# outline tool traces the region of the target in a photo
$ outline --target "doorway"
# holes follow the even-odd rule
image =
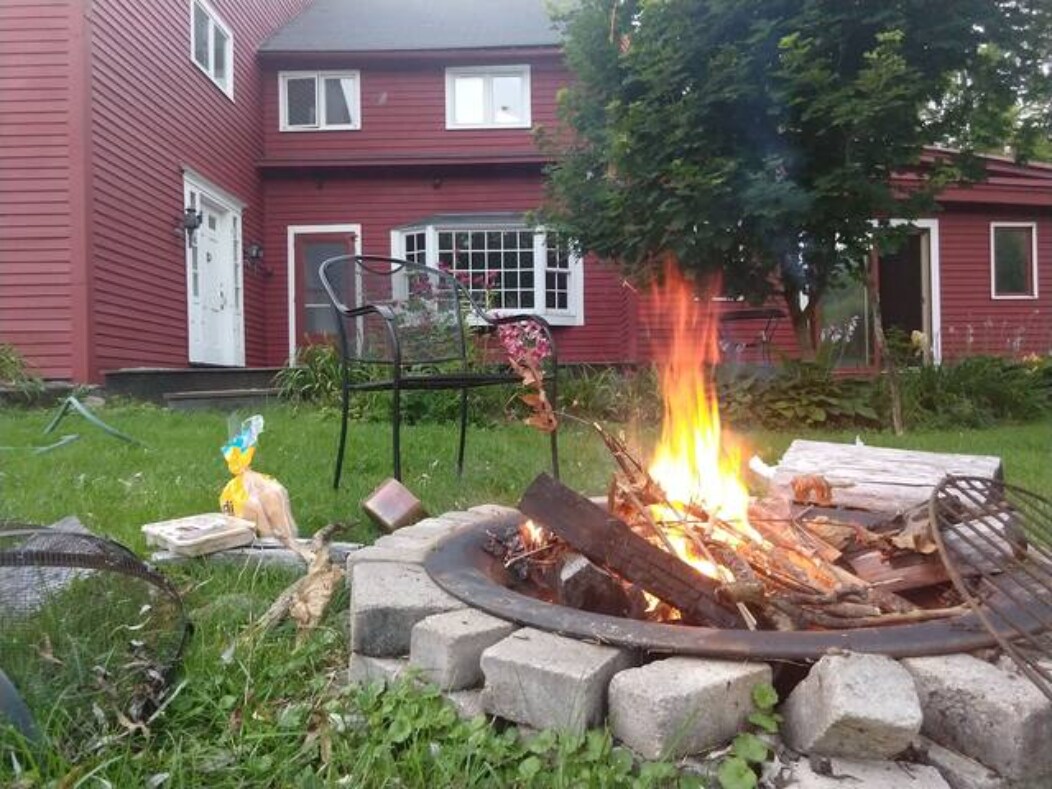
[[[340,225],[289,226],[289,348],[290,360],[295,360],[297,348],[315,344],[335,341],[338,329],[332,307],[320,280],[320,266],[328,259],[339,255],[360,254],[360,226],[355,224]],[[336,283],[337,289],[354,292],[352,283],[346,283],[346,288]]]
[[[226,366],[245,366],[243,311],[243,275],[241,255],[241,205],[199,179],[187,175],[184,185],[185,205],[198,212],[201,221],[199,226],[187,241],[186,259],[188,342],[188,359],[191,364]]]
[[[937,220],[920,220],[914,223],[898,248],[880,255],[877,272],[884,332],[899,333],[911,339],[916,331],[923,335],[920,347],[925,364],[940,361],[939,325]]]

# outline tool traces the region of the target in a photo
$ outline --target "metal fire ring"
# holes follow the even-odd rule
[[[985,629],[974,613],[923,623],[833,631],[796,631],[792,632],[732,630],[646,622],[587,612],[541,601],[507,588],[508,576],[499,559],[483,550],[488,534],[501,534],[518,527],[523,516],[514,514],[491,517],[464,527],[443,540],[426,558],[424,565],[431,578],[445,591],[475,608],[518,624],[584,640],[652,652],[739,660],[745,658],[763,659],[812,660],[836,650],[883,654],[895,658],[968,652],[997,645],[997,638]],[[1015,603],[1002,601],[999,608],[1011,611]],[[1018,637],[1018,630],[1005,635]]]

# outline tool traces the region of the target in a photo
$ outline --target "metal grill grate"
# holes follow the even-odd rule
[[[1026,490],[997,480],[977,477],[948,477],[934,489],[930,502],[934,537],[951,580],[985,627],[1027,678],[1052,700],[1052,637],[1047,632],[1052,626],[1052,501]]]
[[[83,532],[0,524],[0,669],[8,679],[6,695],[34,717],[38,726],[53,744],[74,758],[101,738],[130,724],[146,723],[169,691],[168,684],[190,631],[179,594],[167,580],[117,543]],[[0,707],[0,724],[15,722],[27,737],[37,733],[18,721],[26,717],[11,703]]]

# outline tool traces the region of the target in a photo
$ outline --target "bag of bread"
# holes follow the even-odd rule
[[[220,505],[223,512],[254,522],[257,537],[275,537],[286,543],[297,537],[297,527],[291,512],[287,490],[274,478],[251,469],[259,435],[263,431],[264,421],[262,415],[255,415],[242,422],[239,432],[222,447],[222,452],[233,478],[225,485],[220,497]]]

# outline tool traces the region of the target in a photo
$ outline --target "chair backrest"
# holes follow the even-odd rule
[[[407,365],[455,361],[466,362],[468,345],[466,328],[471,314],[481,319],[483,314],[463,284],[447,272],[421,264],[389,257],[358,255],[343,255],[326,260],[320,267],[321,280],[336,313],[344,357],[360,361],[392,364],[395,360],[396,342],[400,363]],[[369,307],[379,308],[393,316],[393,336],[383,316]]]

